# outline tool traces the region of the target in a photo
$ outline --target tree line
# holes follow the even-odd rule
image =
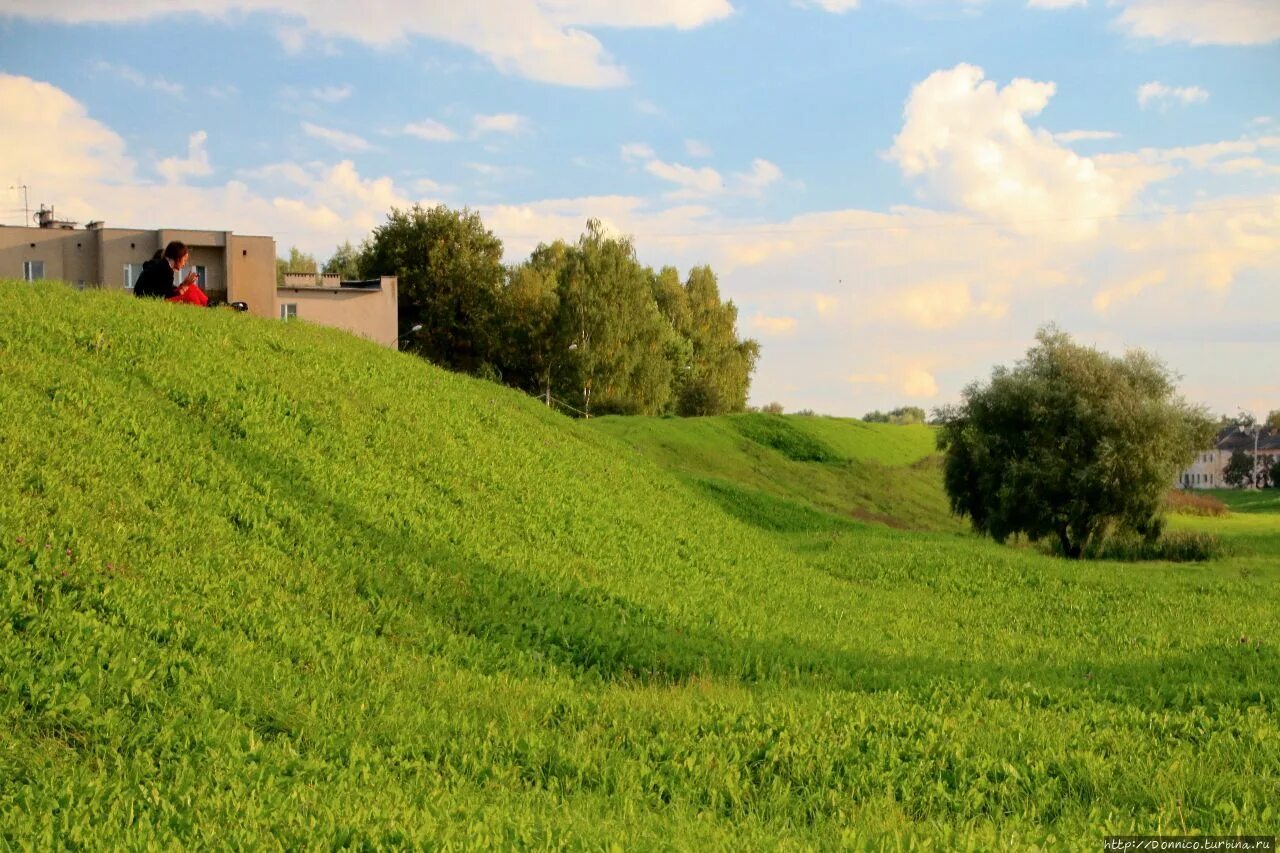
[[[589,220],[578,241],[539,244],[525,261],[504,266],[502,243],[472,210],[417,206],[392,211],[358,248],[344,242],[322,269],[355,279],[391,274],[398,276],[400,329],[407,348],[443,367],[502,382],[582,415],[629,414],[700,416],[744,411],[760,344],[738,336],[736,305],[720,296],[716,275],[709,266],[694,267],[683,280],[672,265],[655,270],[639,262],[631,238],[607,234],[598,220]],[[315,271],[315,259],[294,249],[279,270]]]

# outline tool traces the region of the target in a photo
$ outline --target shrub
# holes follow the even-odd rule
[[[1123,532],[1095,540],[1086,547],[1082,555],[1084,559],[1128,562],[1159,561],[1178,562],[1202,562],[1229,555],[1228,550],[1216,535],[1200,532],[1178,531],[1163,534],[1156,538],[1147,538],[1131,532]],[[1044,551],[1057,556],[1064,556],[1058,540],[1044,539]]]
[[[1176,514],[1210,517],[1218,517],[1225,516],[1228,512],[1227,506],[1220,500],[1211,496],[1198,494],[1184,490],[1173,490],[1166,495],[1164,504],[1167,511]]]

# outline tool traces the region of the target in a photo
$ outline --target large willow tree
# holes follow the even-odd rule
[[[953,511],[970,519],[974,529],[1001,542],[1018,533],[1033,541],[1054,536],[1065,556],[1078,559],[1090,545],[1114,530],[1129,530],[1152,538],[1159,534],[1162,499],[1179,472],[1212,437],[1214,428],[1203,409],[1190,405],[1175,393],[1174,377],[1159,360],[1140,350],[1117,357],[1074,343],[1068,335],[1050,326],[1037,333],[1037,343],[1014,368],[997,367],[987,384],[974,383],[965,389],[961,405],[942,410],[938,445],[945,453],[945,485]]]

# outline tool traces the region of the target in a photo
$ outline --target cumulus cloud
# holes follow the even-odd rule
[[[122,23],[193,13],[220,20],[234,14],[258,13],[277,16],[285,21],[276,31],[285,49],[301,53],[318,41],[351,39],[374,46],[390,46],[414,37],[436,38],[476,51],[501,70],[542,82],[592,88],[619,86],[627,83],[627,72],[612,60],[598,39],[581,28],[670,27],[687,30],[722,19],[734,12],[729,0],[655,0],[643,3],[619,3],[602,0],[471,0],[465,3],[422,3],[415,0],[386,0],[376,3],[318,3],[307,0],[146,0],[86,4],[80,0],[15,0],[6,4],[5,13],[12,17],[73,23]]]
[[[528,129],[529,123],[527,117],[514,113],[500,113],[496,114],[480,114],[473,116],[472,127],[474,135],[481,135],[494,133],[503,134],[513,134],[522,132]]]
[[[402,134],[433,142],[446,142],[458,139],[457,133],[442,123],[432,119],[426,119],[421,121],[406,124],[402,129]]]
[[[320,126],[310,122],[303,122],[301,126],[303,131],[306,136],[322,141],[341,152],[348,153],[356,153],[370,150],[372,146],[368,141],[356,134]]]
[[[939,386],[933,374],[922,368],[910,368],[902,379],[901,388],[902,393],[911,398],[924,399],[936,397],[939,392]]]
[[[724,190],[724,182],[719,172],[709,167],[696,168],[677,163],[669,163],[654,159],[646,163],[645,168],[649,173],[663,180],[676,185],[680,188],[669,193],[670,198],[686,198],[716,194]]]
[[[208,154],[205,148],[207,134],[203,129],[190,136],[188,142],[188,154],[186,158],[171,157],[162,160],[156,170],[171,184],[177,183],[188,177],[202,177],[211,174],[212,170]]]
[[[1106,168],[1105,161],[1080,155],[1058,143],[1048,131],[1030,126],[1026,118],[1036,116],[1047,106],[1055,91],[1054,83],[1017,78],[1001,89],[976,66],[961,64],[952,69],[935,72],[913,89],[904,112],[904,125],[889,153],[908,177],[921,179],[937,196],[961,208],[1003,224],[1016,231],[1063,239],[1081,239],[1096,233],[1098,219],[1117,215],[1143,184],[1157,177],[1152,172]]]
[[[790,335],[796,330],[797,322],[794,317],[786,316],[768,316],[761,312],[757,312],[751,319],[751,328],[763,337],[774,337]]]
[[[860,0],[809,0],[801,4],[804,5],[819,8],[825,11],[836,14],[841,14],[858,8],[860,4]]]
[[[653,159],[649,159],[645,164],[646,171],[662,180],[675,184],[680,188],[667,193],[668,197],[673,199],[702,197],[726,194],[744,196],[758,196],[781,178],[782,172],[776,165],[762,158],[754,158],[748,171],[735,173],[727,180],[716,169],[709,167],[696,167]],[[623,160],[631,161],[653,153],[649,146],[633,145],[622,147]]]
[[[1140,106],[1145,109],[1154,104],[1166,109],[1171,103],[1179,103],[1186,105],[1205,102],[1209,97],[1209,92],[1199,86],[1179,87],[1169,86],[1157,81],[1153,81],[1141,85],[1137,91],[1137,98]]]
[[[996,300],[974,300],[970,283],[962,280],[943,280],[920,284],[907,288],[886,303],[887,310],[882,312],[923,329],[941,329],[954,326],[963,321],[978,317],[999,319],[1007,313],[1008,305]]]
[[[1054,141],[1066,144],[1083,141],[1098,141],[1114,139],[1119,137],[1118,133],[1111,131],[1078,130],[1052,134]]]
[[[1272,0],[1155,0],[1120,0],[1124,7],[1118,18],[1119,25],[1132,35],[1169,42],[1184,42],[1196,45],[1261,45],[1280,40],[1280,4]]]
[[[769,186],[776,182],[782,175],[781,170],[774,164],[762,158],[757,158],[752,161],[751,169],[747,172],[739,173],[734,176],[734,183],[736,191],[746,195],[759,195]]]
[[[644,143],[627,143],[620,146],[620,155],[623,160],[627,162],[632,162],[646,160],[650,160],[655,157],[655,153],[652,147]]]

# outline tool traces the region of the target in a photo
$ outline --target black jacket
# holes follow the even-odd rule
[[[176,291],[174,284],[174,272],[166,258],[148,260],[143,265],[142,271],[134,285],[134,295],[141,297],[152,297],[167,298],[174,295]]]

